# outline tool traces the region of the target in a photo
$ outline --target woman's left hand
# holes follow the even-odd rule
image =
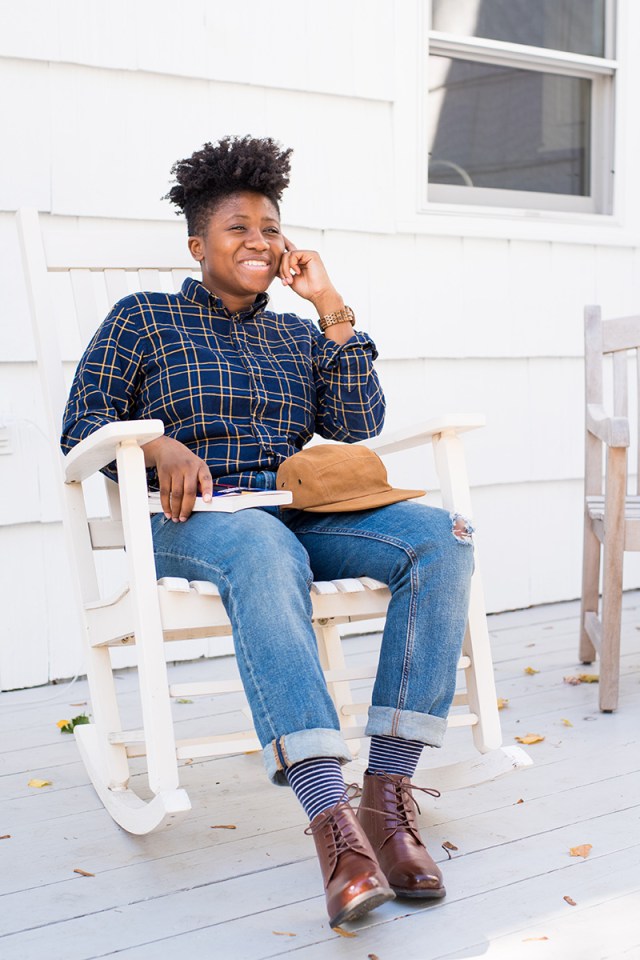
[[[279,275],[284,285],[289,286],[298,295],[314,304],[321,315],[345,305],[342,299],[333,286],[320,256],[316,251],[298,249],[284,236],[285,250],[280,263]]]

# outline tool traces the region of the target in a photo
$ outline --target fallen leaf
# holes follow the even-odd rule
[[[564,896],[563,899],[566,903],[572,906],[573,906],[577,905],[575,901],[569,896]]]
[[[562,718],[561,721],[564,726],[568,727],[572,727],[573,725],[571,721],[566,718]]]
[[[5,834],[7,835],[2,835],[0,836],[0,840],[12,838],[10,834]]]
[[[528,745],[544,741],[545,737],[541,735],[537,734],[528,734],[523,737],[515,737],[515,740],[521,743]]]
[[[525,668],[524,669],[524,673],[528,675],[534,675],[540,672],[541,671],[530,666],[529,666]]]
[[[447,852],[448,858],[451,859],[451,850],[456,851],[459,849],[458,847],[449,841],[444,841],[441,846]]]
[[[581,857],[585,858],[589,856],[592,846],[591,844],[583,844],[578,846],[570,848],[570,855],[573,857]]]
[[[579,675],[580,682],[585,683],[599,683],[599,675],[593,674],[588,674],[584,673]]]
[[[286,931],[273,931],[271,932],[275,935],[281,936],[285,936],[294,937],[298,935],[294,933]]]
[[[378,955],[371,953],[367,955],[367,960],[379,960],[379,959]]]
[[[73,872],[80,875],[87,877],[95,877],[95,874],[83,870],[79,868],[75,868]]]
[[[87,705],[87,701],[82,701],[84,702],[70,703],[69,705],[76,707],[85,706]]]
[[[540,941],[545,941],[549,940],[549,937],[545,936],[541,936],[543,937],[532,937],[526,938],[521,942]]]
[[[193,700],[184,698],[179,698],[176,702],[180,704],[189,704],[193,703]]]
[[[52,785],[52,782],[48,780],[35,779],[31,779],[27,785],[31,787],[37,788],[41,788],[47,786]]]
[[[562,681],[570,685],[578,685],[582,682],[578,676],[565,676]]]
[[[89,717],[83,713],[70,720],[62,720],[57,722],[57,725],[60,729],[61,733],[71,734],[76,726],[90,723]]]
[[[524,803],[524,799],[522,798],[521,798],[516,801],[516,804],[522,804]]]
[[[501,710],[508,706],[509,702],[509,698],[504,698],[500,697],[498,698],[497,699],[497,704],[498,710]]]
[[[217,825],[211,825],[210,828],[213,829],[220,829],[233,830],[237,829],[236,825],[230,824],[219,824]]]
[[[339,926],[336,926],[332,928],[334,932],[339,934],[340,936],[348,938],[353,938],[357,937],[357,933],[350,932],[345,930]]]

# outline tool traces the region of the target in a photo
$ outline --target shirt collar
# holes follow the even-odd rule
[[[201,281],[190,278],[185,278],[181,290],[182,296],[186,299],[218,314],[230,316],[221,299],[210,292]],[[246,310],[242,311],[237,315],[243,320],[253,316],[266,307],[269,297],[265,292],[257,295],[253,304]]]

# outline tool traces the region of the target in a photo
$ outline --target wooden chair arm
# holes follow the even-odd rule
[[[116,459],[118,447],[125,441],[134,441],[141,446],[163,435],[165,426],[160,419],[147,420],[120,421],[107,424],[99,428],[75,446],[65,457],[63,464],[65,483],[78,482],[86,479]]]
[[[630,433],[628,417],[609,417],[602,406],[597,404],[588,404],[586,414],[586,427],[589,433],[601,440],[609,447],[628,447],[630,443]]]
[[[384,455],[409,449],[413,447],[432,442],[434,438],[446,434],[456,435],[463,432],[485,426],[486,418],[481,414],[464,415],[446,415],[417,424],[362,443],[380,455]]]

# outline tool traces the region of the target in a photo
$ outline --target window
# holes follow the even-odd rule
[[[613,85],[617,66],[612,56],[614,0],[433,0],[429,51],[427,116],[428,182],[427,194],[430,201],[584,212],[610,213],[613,160]]]

